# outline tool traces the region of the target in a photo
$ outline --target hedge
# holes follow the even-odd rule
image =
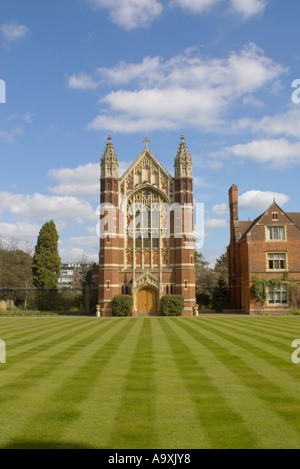
[[[112,305],[113,309],[113,315],[116,316],[122,317],[127,316],[131,316],[133,307],[133,297],[129,295],[118,295],[114,297]]]
[[[161,302],[161,311],[164,316],[182,316],[182,315],[184,308],[184,297],[180,295],[166,295],[162,297]]]

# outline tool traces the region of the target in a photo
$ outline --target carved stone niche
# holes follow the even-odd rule
[[[154,275],[147,273],[148,274],[143,274],[139,277],[136,280],[135,285],[136,283],[136,288],[139,288],[143,286],[148,286],[146,285],[152,286],[158,289],[159,285],[159,278]]]

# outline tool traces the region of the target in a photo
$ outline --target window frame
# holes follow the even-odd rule
[[[287,252],[282,252],[278,251],[280,252],[267,252],[266,255],[266,265],[267,269],[266,270],[270,272],[286,272],[288,269],[288,259]],[[280,257],[281,256],[285,256],[284,260],[285,266],[281,267],[282,258],[281,260]],[[270,259],[270,256],[279,256],[278,258],[279,259]],[[277,268],[275,267],[277,260],[279,263],[279,267]],[[273,268],[271,267],[270,266],[270,262],[273,262]]]
[[[280,284],[278,285],[273,287],[268,285],[267,302],[268,306],[280,307],[284,306],[288,306],[288,297],[287,284]],[[278,299],[278,294],[280,297],[280,301],[276,301],[276,296]],[[274,300],[270,301],[270,298],[273,293],[273,299]],[[285,296],[285,299],[282,298]]]
[[[266,228],[265,236],[265,240],[268,242],[273,242],[271,243],[278,242],[286,242],[287,240],[287,233],[286,226],[282,225],[267,225]],[[278,239],[275,238],[274,235],[276,229],[278,229]],[[282,239],[280,236],[280,230],[283,230],[283,234],[284,236]],[[272,233],[273,238],[270,237],[270,230]]]

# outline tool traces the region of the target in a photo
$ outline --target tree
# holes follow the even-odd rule
[[[213,291],[213,294],[212,305],[216,312],[221,312],[226,308],[229,306],[229,292],[227,284],[222,275],[221,273],[220,275],[216,285]]]
[[[202,253],[195,251],[195,259],[196,281],[196,290],[197,302],[199,306],[203,306],[207,308],[211,305],[213,289],[216,283],[217,279],[217,275],[215,271],[209,267],[209,262],[206,261]]]
[[[74,271],[73,286],[74,288],[81,289],[84,293],[86,285],[91,286],[92,281],[92,277],[93,265],[94,263],[91,258],[87,252],[82,252],[81,256],[77,259],[75,263],[81,267],[74,267]]]
[[[1,298],[6,299],[13,299],[17,304],[24,303],[25,309],[27,304],[28,294],[28,288],[32,287],[32,257],[27,253],[21,250],[6,250],[0,249],[0,288],[2,288]],[[3,290],[8,289],[10,290]]]
[[[58,241],[59,237],[57,232],[55,223],[52,219],[50,222],[46,222],[41,229],[37,241],[33,258],[32,270],[33,274],[33,282],[36,287],[41,289],[46,288],[56,288],[60,274],[61,264],[61,260],[58,251]]]
[[[228,284],[228,257],[227,253],[223,254],[216,260],[216,261],[214,270],[220,275],[218,276],[222,276],[223,280]]]

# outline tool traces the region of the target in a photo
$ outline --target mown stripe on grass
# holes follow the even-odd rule
[[[239,377],[239,378],[256,396],[260,398],[267,408],[276,414],[281,418],[281,423],[283,447],[295,447],[295,431],[297,432],[298,438],[298,446],[300,443],[300,407],[299,398],[291,397],[290,382],[281,383],[280,380],[276,380],[276,367],[270,373],[270,365],[263,361],[249,350],[249,344],[237,345],[239,338],[232,336],[226,337],[227,334],[213,327],[209,327],[205,321],[197,325],[198,339],[214,352],[225,365],[231,367]],[[194,328],[193,323],[189,327]]]
[[[133,359],[136,355],[136,351],[137,343],[140,337],[142,326],[142,320],[128,319],[133,325],[127,334],[125,339],[118,343],[115,352],[111,355],[111,359],[108,364],[104,367],[87,399],[83,400],[77,408],[80,409],[80,418],[66,428],[61,438],[66,443],[72,441],[77,443],[77,445],[92,445],[92,447],[99,449],[109,448],[111,436],[115,430],[115,426],[116,416],[122,403],[128,375]],[[85,428],[84,433],[78,432],[78,428]]]
[[[99,339],[99,335],[109,332],[115,327],[120,326],[117,321],[101,321],[97,323],[93,324],[91,333],[91,324],[83,326],[75,332],[71,331],[66,335],[61,337],[58,331],[59,339],[54,338],[51,342],[51,347],[44,348],[37,354],[33,363],[26,363],[20,360],[20,365],[18,373],[10,373],[9,364],[0,369],[1,376],[0,399],[0,410],[8,402],[22,398],[27,390],[30,390],[36,384],[39,386],[43,385],[44,379],[47,383],[52,374],[61,365],[67,369],[68,361],[74,356],[80,356],[84,347],[88,344],[92,344]]]
[[[263,329],[258,326],[254,325],[248,326],[245,333],[245,328],[240,325],[236,325],[233,323],[228,323],[221,326],[228,331],[231,331],[235,333],[240,335],[243,339],[252,343],[256,343],[258,342],[260,346],[261,343],[265,344],[268,348],[274,355],[279,357],[286,363],[290,362],[291,349],[291,345],[293,340],[298,337],[295,332],[291,331],[289,335],[285,333],[276,332],[263,328]],[[219,326],[222,325],[218,322]],[[211,324],[217,324],[216,322]]]
[[[300,317],[294,316],[296,317],[274,317],[260,318],[256,318],[258,323],[265,324],[268,328],[269,326],[274,327],[280,327],[281,329],[290,331],[292,327],[299,332],[300,330]]]
[[[177,324],[186,332],[197,345],[193,345],[198,351],[197,353],[202,364],[208,369],[208,373],[212,378],[229,404],[241,413],[248,428],[257,439],[257,444],[253,446],[249,444],[249,448],[279,448],[283,447],[292,448],[296,448],[299,443],[299,436],[298,432],[291,428],[289,424],[260,398],[255,391],[255,386],[256,372],[252,370],[244,370],[244,364],[237,365],[232,359],[231,354],[234,358],[236,352],[232,344],[222,340],[222,335],[211,334],[204,330],[195,327],[192,321],[183,321]],[[240,367],[252,382],[253,388],[248,386],[241,378],[240,373]],[[238,442],[240,435],[232,433],[232,438]]]
[[[253,321],[246,326],[254,332],[255,331],[258,335],[261,334],[267,338],[270,337],[275,339],[277,338],[279,343],[285,340],[289,339],[298,335],[300,336],[300,331],[296,328],[289,327],[287,331],[280,325],[276,326],[272,325],[271,321],[267,324],[263,324],[258,321]],[[245,329],[245,324],[240,324],[242,323],[231,321],[233,320],[229,320],[225,322],[226,325],[230,325],[236,328],[239,328],[244,331]]]
[[[25,432],[19,432],[19,435],[9,442],[9,447],[24,448],[33,447],[52,447],[53,441],[62,441],[60,448],[66,443],[69,448],[71,445],[71,441],[66,442],[63,437],[69,425],[78,420],[81,414],[81,403],[89,398],[89,396],[106,366],[108,366],[114,355],[118,350],[122,343],[127,340],[127,336],[134,325],[133,321],[118,321],[118,327],[116,332],[112,331],[109,336],[103,342],[103,337],[91,342],[89,341],[82,350],[82,356],[73,361],[72,373],[63,380],[63,384],[58,383],[51,393],[48,392],[46,397],[40,401],[38,407],[35,408],[33,416],[30,421],[25,422]],[[82,433],[82,428],[78,427],[76,431]]]
[[[171,347],[161,326],[161,319],[152,320],[153,333],[154,359],[154,373],[156,392],[156,417],[155,426],[158,443],[158,449],[174,448],[179,449],[206,448],[210,448],[210,442],[200,421],[194,400],[190,393],[187,391],[185,379],[179,372],[177,364]],[[177,335],[172,332],[170,340],[177,342]]]
[[[7,349],[7,361],[9,368],[10,368],[27,360],[31,360],[37,356],[39,357],[41,352],[45,351],[57,345],[60,341],[73,336],[77,331],[83,332],[85,330],[89,330],[90,326],[88,322],[79,322],[73,323],[69,321],[62,324],[57,324],[56,327],[48,328],[44,327],[43,332],[36,335],[36,333],[25,335],[25,332],[20,334],[21,338],[17,341],[13,341],[9,338],[5,340]],[[17,350],[16,354],[13,350]]]
[[[283,392],[285,392],[290,396],[299,399],[299,372],[291,360],[292,351],[290,342],[284,343],[280,349],[272,340],[260,338],[250,332],[248,326],[246,331],[235,330],[234,326],[222,325],[218,322],[209,320],[204,324],[207,326],[211,325],[214,331],[219,330],[222,336],[235,345],[241,347],[241,350],[247,350],[249,356],[255,357],[256,362],[260,360],[261,369],[264,370],[264,374],[271,382],[275,382],[276,385],[282,387]]]
[[[249,432],[247,426],[239,413],[233,408],[229,406],[220,390],[215,384],[199,361],[197,356],[191,349],[182,339],[180,332],[180,328],[174,329],[174,321],[162,320],[161,325],[165,334],[166,339],[169,343],[180,374],[185,383],[187,391],[194,402],[196,414],[210,443],[212,448],[247,448],[256,444],[254,435]],[[238,442],[232,440],[232,433],[240,434]]]
[[[28,335],[32,335],[36,336],[40,332],[44,333],[49,324],[44,324],[50,322],[46,320],[47,321],[38,320],[29,322],[25,320],[21,321],[13,321],[14,327],[9,330],[5,330],[1,329],[0,334],[3,339],[1,340],[9,340],[13,344],[21,342],[24,337],[24,334]],[[50,331],[56,329],[58,324],[58,321],[53,322],[51,319],[51,327],[49,327]]]
[[[143,449],[156,448],[158,444],[155,432],[154,422],[155,418],[155,398],[156,392],[153,374],[154,372],[152,338],[152,322],[150,318],[143,319],[141,332],[131,361],[130,368],[127,374],[120,405],[115,418],[115,423],[108,446],[110,448],[128,448]]]
[[[257,342],[260,347],[262,343],[277,356],[282,358],[286,363],[288,358],[286,353],[289,349],[291,344],[291,335],[289,339],[285,337],[281,337],[279,333],[275,334],[271,331],[269,332],[265,330],[261,331],[256,329],[255,325],[247,326],[246,328],[240,325],[236,325],[231,323],[222,323],[221,321],[213,320],[207,320],[206,324],[218,328],[223,331],[229,334],[233,334],[246,342],[252,344],[255,349]]]

